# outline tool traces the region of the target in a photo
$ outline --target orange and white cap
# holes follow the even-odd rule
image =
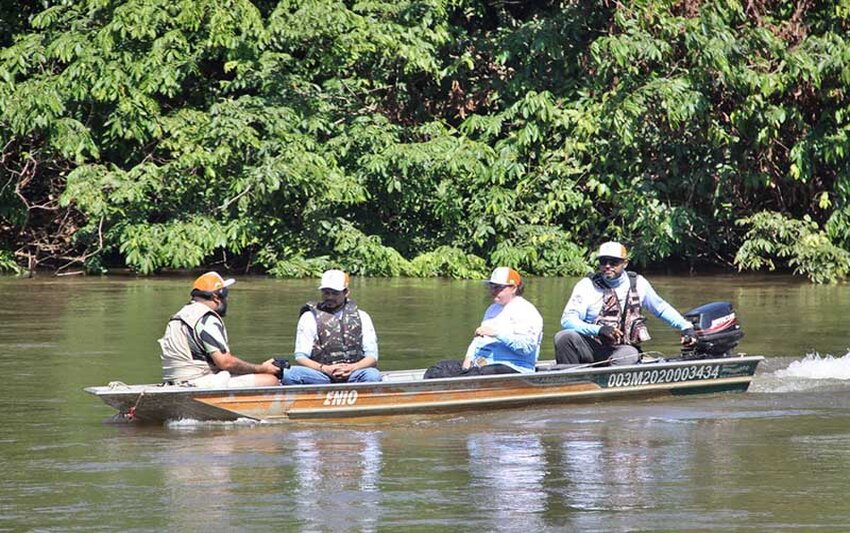
[[[484,282],[491,285],[512,286],[518,287],[521,283],[521,275],[515,270],[508,267],[497,267],[492,273],[489,279]]]
[[[602,244],[599,249],[597,256],[598,258],[605,257],[617,258],[623,260],[627,259],[627,248],[618,242],[610,241]]]
[[[332,269],[324,272],[321,278],[319,289],[329,289],[337,291],[342,291],[348,288],[349,282],[349,275],[341,270]]]
[[[213,293],[221,289],[226,288],[234,284],[236,280],[231,278],[226,280],[221,277],[217,272],[212,271],[204,274],[197,278],[194,282],[192,288],[199,291]]]

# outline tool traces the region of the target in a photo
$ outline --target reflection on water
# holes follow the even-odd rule
[[[80,391],[84,386],[112,381],[147,382],[159,379],[157,340],[169,315],[185,301],[189,279],[0,280],[5,306],[0,311],[0,369],[5,379],[0,391],[0,530],[112,529],[121,530],[240,530],[373,531],[390,529],[584,531],[696,529],[844,529],[850,518],[844,495],[850,492],[847,429],[850,425],[850,359],[845,318],[850,311],[850,286],[818,287],[781,278],[651,278],[659,292],[681,310],[712,300],[729,299],[739,312],[746,335],[741,350],[769,356],[749,393],[617,402],[399,419],[384,423],[287,425],[178,423],[155,428],[101,424],[113,411]],[[358,302],[373,315],[381,344],[381,367],[387,369],[423,367],[438,359],[460,355],[488,302],[479,283],[438,280],[359,280],[353,281]],[[239,279],[227,321],[235,352],[251,361],[292,352],[298,307],[316,294],[314,280]],[[544,314],[546,336],[541,357],[552,358],[551,338],[573,280],[529,280],[526,295]],[[653,323],[653,349],[669,352],[676,349],[676,335],[661,323]]]
[[[474,433],[467,438],[470,481],[468,493],[475,498],[469,504],[485,511],[485,515],[492,521],[491,527],[496,529],[508,523],[520,522],[531,531],[543,530],[543,513],[546,509],[546,501],[543,497],[543,483],[547,468],[545,453],[540,436],[531,434]]]
[[[649,506],[646,499],[652,496],[644,492],[635,493],[632,487],[649,482],[653,473],[652,466],[655,466],[646,443],[642,445],[615,437],[614,439],[586,439],[570,440],[563,443],[564,473],[573,482],[565,495],[569,505],[578,509],[593,510],[609,509],[622,511]]]
[[[325,529],[338,530],[351,529],[371,531],[375,529],[380,518],[380,504],[381,496],[378,489],[380,479],[382,454],[379,433],[373,432],[326,433],[315,431],[298,431],[292,434],[293,446],[291,452],[293,464],[293,478],[295,482],[293,505],[297,519],[302,526],[311,530]]]

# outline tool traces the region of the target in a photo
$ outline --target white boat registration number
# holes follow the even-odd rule
[[[358,394],[356,390],[340,390],[336,391],[331,391],[327,392],[323,405],[326,406],[336,406],[353,405],[357,402]]]
[[[685,381],[715,379],[720,375],[720,365],[695,365],[693,366],[625,372],[610,375],[608,379],[608,387],[625,387],[680,382]]]

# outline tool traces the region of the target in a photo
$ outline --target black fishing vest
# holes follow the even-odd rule
[[[645,325],[645,319],[641,314],[640,299],[636,289],[637,273],[630,271],[626,271],[629,282],[629,288],[625,305],[621,308],[617,295],[614,289],[605,284],[601,275],[597,273],[588,276],[595,285],[603,291],[603,300],[602,307],[595,323],[602,325],[607,325],[617,328],[624,334],[619,344],[638,345],[649,338]]]
[[[317,338],[310,356],[312,360],[324,365],[356,362],[364,358],[363,345],[362,324],[356,303],[352,300],[347,299],[338,318],[334,313],[323,310],[323,303],[309,302],[301,308],[301,315],[305,312],[312,312],[317,324]]]

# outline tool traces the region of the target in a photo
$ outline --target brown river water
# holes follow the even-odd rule
[[[0,278],[0,375],[0,531],[47,530],[183,531],[271,530],[294,531],[458,530],[519,531],[848,530],[850,522],[850,388],[850,285],[816,286],[788,277],[736,276],[684,277],[648,276],[659,293],[681,311],[714,300],[731,300],[746,332],[739,351],[766,356],[749,392],[434,416],[408,416],[379,423],[204,424],[187,420],[157,428],[109,422],[113,411],[81,388],[117,380],[129,383],[156,382],[160,376],[157,339],[170,315],[187,300],[191,278]],[[463,352],[488,302],[481,283],[443,280],[354,279],[352,296],[374,319],[380,342],[380,367],[387,370],[420,367]],[[227,324],[234,353],[250,361],[291,354],[300,304],[317,296],[316,281],[240,277],[232,289]],[[530,279],[525,295],[545,316],[545,337],[541,359],[553,358],[551,340],[574,279]],[[652,318],[650,349],[675,354],[677,334]]]

